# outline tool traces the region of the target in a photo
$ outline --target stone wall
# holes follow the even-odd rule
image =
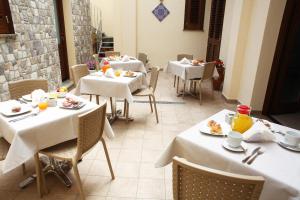
[[[0,38],[0,102],[9,99],[8,86],[8,81],[20,80],[20,79],[43,78],[47,79],[51,88],[57,87],[61,82],[58,48],[55,29],[53,4],[52,0],[9,0],[16,36],[17,37],[11,39],[5,38]]]
[[[90,60],[92,56],[92,46],[91,31],[92,33],[91,26],[90,4],[90,0],[72,0],[72,9],[73,21],[74,39],[75,45],[76,61],[78,64],[82,63],[86,63],[86,61]]]

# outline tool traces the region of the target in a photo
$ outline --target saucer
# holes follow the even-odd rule
[[[227,141],[225,139],[224,142],[222,144],[224,148],[230,151],[237,152],[243,152],[247,150],[247,146],[246,145],[243,141],[241,144],[241,146],[235,148],[230,146],[229,145]]]
[[[288,144],[285,143],[283,139],[280,141],[278,141],[279,146],[280,146],[286,149],[297,152],[300,152],[300,145],[296,146],[292,146]]]

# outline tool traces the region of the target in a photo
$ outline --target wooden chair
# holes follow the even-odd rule
[[[90,74],[90,73],[86,64],[77,64],[79,65],[75,65],[71,67],[71,71],[73,76],[73,80],[76,86],[77,86],[81,78]],[[96,101],[98,105],[99,103],[99,95],[96,95]],[[92,101],[92,94],[83,94],[85,95],[89,95],[90,101]]]
[[[105,53],[105,57],[114,56],[120,56],[120,52],[112,51],[106,51]]]
[[[25,95],[29,94],[33,91],[37,89],[41,89],[45,91],[46,92],[48,92],[48,84],[47,80],[41,79],[30,79],[26,80],[22,80],[11,82],[8,83],[8,87],[11,99],[18,99]]]
[[[188,58],[186,59],[192,60],[193,59],[193,55],[189,54],[178,54],[177,57],[177,61],[180,61],[184,58]],[[178,78],[175,74],[174,79],[174,88],[176,85],[176,77],[177,79],[177,90],[176,90],[178,94],[179,86],[179,76]]]
[[[158,115],[157,111],[155,95],[154,95],[157,84],[158,78],[159,73],[160,69],[159,67],[153,67],[151,71],[151,75],[149,87],[140,91],[139,92],[134,94],[134,96],[147,96],[149,97],[149,101],[151,110],[152,113],[153,111],[152,104],[152,100],[153,98],[154,107],[156,116],[156,120],[158,124],[159,122]],[[128,109],[127,107],[126,109]]]
[[[69,161],[72,163],[75,177],[78,184],[77,184],[81,199],[85,199],[81,181],[77,165],[84,155],[87,152],[93,147],[100,141],[102,142],[112,179],[115,179],[114,175],[108,152],[105,141],[102,136],[104,128],[106,109],[106,102],[104,104],[90,111],[79,116],[78,131],[78,138],[73,140],[69,141],[41,150],[40,153],[45,155],[51,157],[61,160]]]
[[[148,68],[148,62],[149,62],[147,54],[143,53],[139,53],[138,56],[138,60],[142,61],[148,73],[148,71],[150,71]]]
[[[209,62],[205,64],[205,66],[203,74],[201,78],[194,79],[190,80],[193,82],[191,83],[192,85],[195,81],[199,88],[199,99],[201,105],[202,103],[202,82],[205,81],[211,81],[212,97],[213,95],[213,91],[214,93],[212,80],[213,76],[215,67],[215,63],[213,62]]]
[[[264,185],[264,178],[260,176],[250,176],[235,174],[209,168],[191,163],[182,158],[174,157],[173,160],[173,196],[174,200],[189,199],[214,199],[237,200],[258,200]]]

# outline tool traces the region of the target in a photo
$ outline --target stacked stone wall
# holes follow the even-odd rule
[[[61,84],[61,80],[59,58],[58,49],[54,19],[54,15],[53,0],[9,0],[15,32],[16,35],[12,37],[0,37],[0,100],[3,101],[9,99],[8,86],[8,81],[12,81],[24,79],[28,79],[43,78],[48,80],[51,89],[56,87]]]
[[[91,35],[92,31],[91,26],[90,3],[90,0],[72,0],[72,9],[73,21],[74,39],[75,45],[76,61],[78,64],[81,63],[85,63],[92,58],[92,42]]]

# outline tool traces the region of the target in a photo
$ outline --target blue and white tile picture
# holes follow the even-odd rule
[[[160,22],[164,20],[169,14],[170,13],[168,9],[165,7],[163,3],[160,3],[152,12]]]

